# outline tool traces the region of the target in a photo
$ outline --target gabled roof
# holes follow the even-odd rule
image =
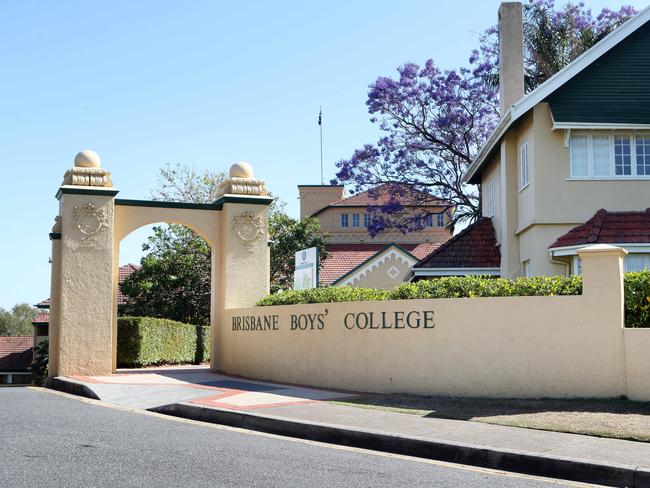
[[[499,248],[497,247],[495,231],[490,218],[482,217],[467,227],[447,241],[420,263],[413,267],[418,269],[425,268],[499,268],[501,258]]]
[[[385,205],[396,201],[405,206],[434,206],[440,204],[446,204],[443,200],[429,194],[414,189],[410,186],[397,183],[385,183],[375,188],[361,192],[333,202],[313,213],[312,216],[316,216],[329,208],[336,207],[357,207],[380,206]]]
[[[32,336],[0,336],[0,372],[21,372],[28,371],[31,365],[33,358],[32,348],[34,340]]]
[[[391,246],[398,246],[393,244],[358,243],[360,244],[328,244],[326,247],[329,254],[328,258],[324,260],[319,272],[320,282],[323,284],[331,284],[335,283],[354,270],[359,268],[371,260],[378,254],[384,251]],[[422,259],[439,247],[440,243],[422,243],[418,244],[399,244],[399,248],[412,255],[418,260]]]
[[[650,244],[650,208],[643,211],[609,211],[601,209],[590,219],[583,224],[574,228],[564,235],[560,237],[551,245],[549,249],[596,244]]]
[[[512,125],[536,105],[543,101],[559,88],[580,73],[598,59],[636,31],[650,20],[650,7],[647,7],[635,16],[631,18],[539,86],[512,105],[508,111],[504,114],[499,123],[486,142],[464,176],[464,182],[473,183],[478,171],[492,153],[503,136]]]

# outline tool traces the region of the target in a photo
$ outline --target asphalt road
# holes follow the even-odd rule
[[[157,488],[222,487],[411,487],[542,487],[559,485],[548,481],[373,453],[282,438],[106,407],[51,392],[33,389],[2,387],[0,391],[0,487],[14,488],[75,487],[153,487]]]

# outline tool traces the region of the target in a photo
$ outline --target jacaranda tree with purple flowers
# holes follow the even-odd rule
[[[454,70],[444,70],[428,59],[423,68],[410,62],[397,69],[398,77],[380,77],[370,85],[367,103],[372,123],[377,123],[384,134],[375,144],[367,144],[355,151],[351,158],[337,162],[337,178],[332,181],[351,185],[355,191],[371,190],[383,184],[390,184],[392,198],[384,204],[368,209],[373,216],[369,230],[373,236],[390,227],[406,232],[423,228],[428,212],[427,205],[443,203],[443,209],[454,213],[449,225],[476,219],[480,214],[478,188],[462,183],[462,176],[498,122],[498,36],[496,27],[490,27],[480,37],[480,48],[470,53],[469,66]],[[532,90],[636,13],[632,7],[624,7],[616,11],[605,9],[595,18],[582,2],[556,7],[554,0],[529,0],[524,6],[524,34],[526,90]],[[401,203],[406,197],[412,205],[407,208]]]

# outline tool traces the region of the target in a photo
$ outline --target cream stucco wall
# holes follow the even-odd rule
[[[500,159],[497,154],[491,162],[487,164],[483,172],[482,185],[482,216],[487,217],[491,217],[493,225],[495,229],[497,243],[499,246],[501,242],[502,220],[503,209],[502,211],[501,196]],[[493,185],[494,191],[493,202],[494,200],[494,215],[488,214],[487,192],[487,188],[491,181]]]
[[[623,324],[622,252],[606,248],[583,254],[585,293],[580,296],[485,298],[340,303],[250,308],[226,310],[222,339],[222,370],[228,373],[269,380],[361,391],[502,397],[613,397],[626,394],[632,398],[650,400],[650,376],[641,374],[649,365],[645,349],[626,351]],[[632,386],[628,388],[627,364],[635,365]],[[258,326],[250,328],[251,319]]]
[[[570,274],[568,266],[553,262],[551,260],[548,253],[548,248],[559,236],[563,235],[574,227],[571,225],[535,225],[527,228],[518,235],[520,246],[520,255],[521,261],[530,260],[531,272],[533,276],[543,276],[566,275]]]
[[[343,199],[345,196],[345,191],[343,186],[322,185],[298,185],[300,204],[300,216],[301,218],[310,216],[319,210],[336,201]]]
[[[626,370],[628,381],[628,396],[633,399],[641,399],[650,400],[650,329],[624,329],[625,346]]]

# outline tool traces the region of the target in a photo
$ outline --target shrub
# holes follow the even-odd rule
[[[345,286],[343,287],[327,287],[311,289],[286,291],[273,294],[259,300],[256,304],[258,306],[283,305],[315,303],[321,303],[382,300],[388,299],[389,292],[383,289],[365,288],[357,288]]]
[[[510,279],[475,276],[459,276],[457,277],[444,277],[431,280],[425,280],[412,283],[405,283],[396,287],[390,294],[390,299],[416,299],[449,298],[491,297],[518,296],[543,296],[566,295],[579,295],[582,291],[582,281],[580,276],[564,277],[559,276]]]
[[[32,381],[36,386],[41,386],[48,377],[49,347],[49,340],[43,340],[36,345],[34,349],[34,360],[31,366],[32,374]]]
[[[163,364],[199,363],[209,359],[210,351],[210,328],[177,322],[172,320],[147,317],[118,317],[117,363],[118,367],[139,367]]]
[[[380,300],[451,298],[525,296],[578,295],[582,293],[582,277],[578,275],[569,277],[555,276],[511,279],[474,276],[446,277],[401,284],[391,291],[377,289],[342,287],[328,287],[316,289],[292,291],[270,295],[258,301],[257,306]],[[625,327],[650,328],[650,271],[626,273],[624,281],[625,297]]]
[[[635,328],[650,328],[650,271],[645,270],[643,271],[626,273],[624,282],[625,300],[625,323],[626,327]]]

